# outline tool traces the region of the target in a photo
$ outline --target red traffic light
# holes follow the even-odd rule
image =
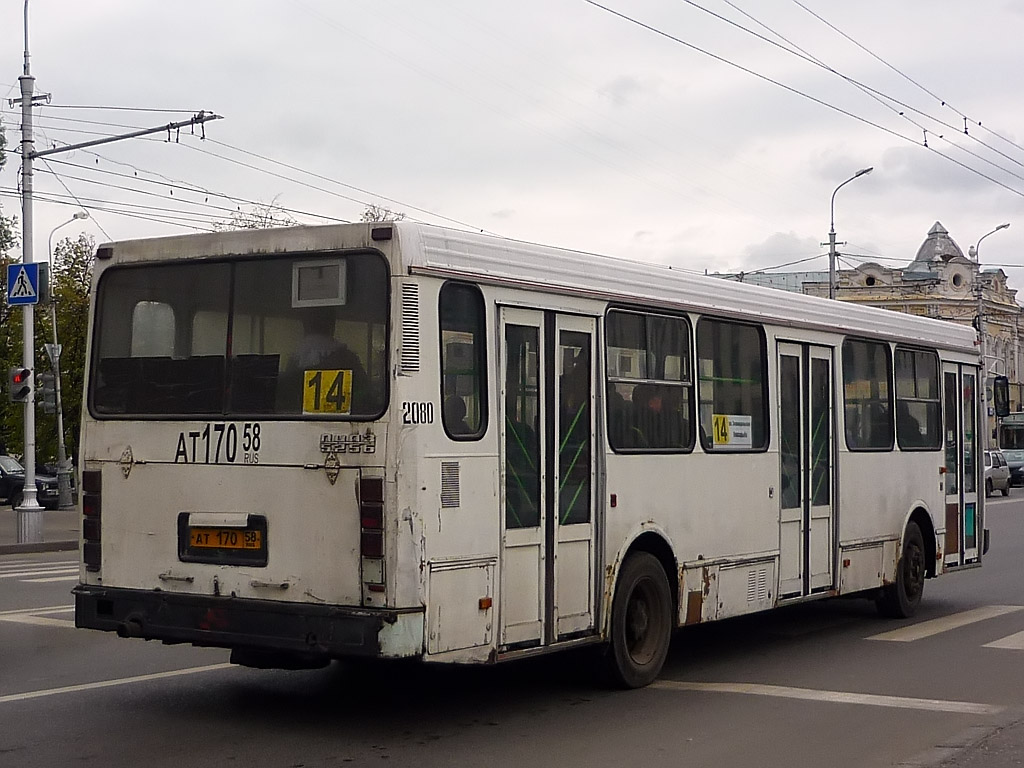
[[[27,402],[32,391],[32,373],[31,369],[18,366],[9,369],[8,385],[9,396],[10,402],[21,403]]]

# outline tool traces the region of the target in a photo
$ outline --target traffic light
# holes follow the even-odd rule
[[[8,387],[10,401],[16,403],[22,403],[27,402],[32,391],[32,374],[31,370],[20,366],[9,368],[9,389]]]
[[[40,373],[37,377],[37,402],[41,402],[43,409],[45,413],[52,414],[56,412],[56,400],[55,377],[53,373]]]

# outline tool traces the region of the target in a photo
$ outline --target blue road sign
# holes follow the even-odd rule
[[[8,265],[7,278],[7,303],[11,306],[19,306],[37,304],[39,300],[39,263],[29,263],[27,264],[14,264]]]

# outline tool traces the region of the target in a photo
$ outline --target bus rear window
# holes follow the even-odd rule
[[[232,416],[273,415],[318,418],[373,419],[383,412],[387,399],[387,346],[388,280],[386,263],[373,253],[331,254],[274,259],[112,267],[99,280],[89,393],[91,409],[95,416]]]

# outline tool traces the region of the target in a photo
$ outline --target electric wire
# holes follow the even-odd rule
[[[824,69],[852,85],[887,109],[906,120],[923,132],[926,137],[928,130],[924,125],[908,116],[894,105],[910,111],[959,134],[959,127],[914,107],[896,98],[840,72],[738,6],[730,0],[721,0],[726,4],[786,43],[790,48],[781,45],[691,0],[680,0],[727,23],[759,39],[807,62]],[[973,152],[932,130],[932,135],[958,149],[1002,170],[1009,172],[997,163]],[[974,135],[964,131],[968,137],[1006,160],[1024,168],[1024,163],[983,141]],[[1024,181],[1023,176],[1016,177]]]
[[[724,57],[720,56],[651,25],[629,16],[621,12],[603,5],[595,0],[582,1],[621,19],[741,71],[777,86],[787,91],[895,137],[921,147],[916,140],[903,135],[896,131],[781,82]],[[925,148],[963,169],[975,174],[1020,197],[1024,197],[1024,192],[1008,185],[979,170],[968,165],[924,143]]]
[[[54,160],[53,162],[64,166],[121,178],[173,189],[216,197],[238,204],[257,206],[264,205],[264,203],[223,193],[214,192],[202,187],[181,182],[160,181],[95,167],[82,165],[68,161],[60,161]],[[304,210],[291,208],[274,204],[273,208],[290,214],[317,218],[336,223],[352,223],[345,219]],[[181,201],[196,205],[205,205],[221,210],[233,212],[239,210],[214,205],[205,201],[201,203],[194,201],[179,199]],[[132,189],[126,187],[122,189]]]
[[[47,159],[43,158],[43,162],[47,169],[58,181],[71,197],[72,197],[80,204],[80,202],[61,177],[51,168]],[[111,239],[110,235],[104,229],[101,223],[94,218],[93,220],[96,225],[108,240]]]
[[[1020,150],[1024,151],[1023,147],[982,125],[982,122],[973,119],[899,69],[882,58],[815,12],[810,9],[798,0],[793,0],[794,3],[816,19],[896,73],[939,102],[941,106],[947,107],[961,117],[965,122],[964,132],[967,133],[967,122],[972,122],[987,132]]]
[[[118,203],[111,204],[104,200],[105,204],[90,203],[80,206],[87,210],[97,211],[130,218],[175,226],[180,226],[203,232],[217,232],[207,221],[200,219],[191,219],[187,217],[166,215],[158,216],[136,212],[122,210],[112,206]],[[34,196],[38,201],[59,204],[66,204],[70,196],[51,193],[39,193]],[[0,197],[20,198],[20,192],[14,191],[5,191],[0,188]],[[205,223],[209,226],[199,226]],[[191,221],[196,223],[186,223]]]
[[[175,198],[172,194],[168,196],[155,192],[69,174],[63,174],[65,178],[108,188],[156,198],[164,200],[171,199],[181,204],[197,206],[220,210],[233,215],[239,209],[216,205],[205,201],[201,202],[184,198]],[[346,220],[321,214],[275,206],[280,210],[305,216],[310,216],[338,223],[351,223]],[[247,200],[243,198],[229,198],[248,205],[260,206],[264,204],[257,201]],[[168,186],[160,182],[150,182],[162,186]],[[58,175],[50,168],[49,172]],[[106,172],[116,175],[121,175],[114,172]],[[182,188],[187,191],[193,191],[186,188]]]

